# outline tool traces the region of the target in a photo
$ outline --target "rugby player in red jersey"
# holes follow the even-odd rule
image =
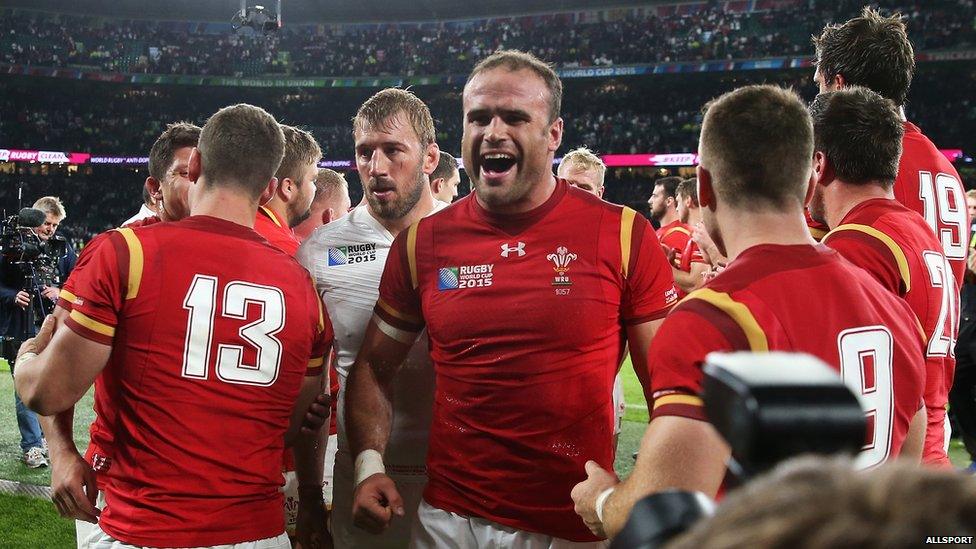
[[[919,128],[905,119],[904,107],[915,68],[914,52],[900,14],[884,17],[872,8],[866,7],[860,16],[838,25],[828,25],[814,41],[816,48],[816,65],[815,80],[821,92],[837,90],[849,86],[864,86],[892,101],[900,108],[904,127],[903,150],[893,190],[895,199],[922,215],[941,241],[943,252],[952,265],[957,284],[962,285],[968,248],[969,220],[964,191],[959,174],[948,160]]]
[[[394,516],[402,516],[402,502],[380,459],[390,432],[390,383],[416,336],[426,325],[435,372],[436,389],[427,464],[429,479],[413,530],[412,547],[595,547],[603,544],[574,513],[569,488],[583,478],[583,460],[593,455],[603,467],[611,467],[614,458],[611,389],[625,343],[644,350],[676,298],[671,272],[651,225],[633,210],[608,203],[553,176],[551,166],[562,137],[563,122],[559,115],[562,87],[554,71],[531,54],[501,50],[477,64],[463,89],[463,160],[476,192],[401,232],[392,246],[380,286],[379,300],[348,381],[346,420],[359,483],[353,500],[357,525],[381,532]],[[644,352],[634,356],[635,367],[646,373]]]
[[[866,88],[853,86],[842,91],[821,93],[810,107],[815,129],[815,171],[818,183],[810,208],[814,218],[824,221],[831,229],[822,242],[871,274],[891,292],[905,299],[921,323],[926,336],[926,384],[925,399],[928,421],[923,462],[946,467],[951,466],[947,454],[949,429],[946,408],[955,363],[954,350],[958,330],[959,290],[939,240],[920,215],[893,199],[892,185],[897,173],[904,129],[894,104]]]
[[[693,238],[689,238],[684,248],[676,252],[672,261],[673,274],[680,296],[687,295],[687,293],[702,286],[705,281],[703,275],[707,270],[708,264],[698,245]],[[680,221],[687,227],[692,228],[701,223],[701,211],[697,195],[697,178],[690,178],[682,181],[677,187],[676,194],[678,202],[677,209]]]
[[[679,253],[683,250],[691,236],[691,228],[681,221],[678,211],[678,202],[677,189],[682,180],[682,177],[673,176],[658,179],[655,183],[652,194],[648,201],[651,218],[658,222],[657,236],[662,245],[669,251],[673,250]]]
[[[286,125],[282,125],[286,143],[284,159],[276,174],[279,185],[273,197],[266,203],[259,207],[254,226],[255,231],[265,237],[269,242],[289,255],[294,256],[301,242],[292,230],[310,217],[312,203],[315,193],[315,181],[318,173],[317,164],[321,157],[321,149],[310,132]]]
[[[705,288],[693,292],[670,313],[649,350],[652,414],[632,475],[623,484],[596,462],[587,463],[588,480],[572,490],[577,510],[592,530],[613,536],[620,531],[634,503],[647,494],[670,488],[702,492],[714,497],[724,476],[730,449],[705,418],[701,398],[702,362],[713,351],[789,351],[810,353],[837,369],[873,419],[869,442],[857,458],[862,466],[876,465],[902,454],[916,459],[920,456],[925,417],[922,401],[924,385],[923,336],[908,305],[880,285],[871,275],[843,259],[837,252],[816,243],[809,234],[803,211],[812,194],[813,129],[809,113],[795,92],[771,86],[747,86],[722,96],[708,105],[700,136],[699,194],[704,224],[722,253],[733,261]],[[816,318],[816,329],[811,329],[811,318]]]
[[[114,421],[116,413],[114,402],[115,386],[105,386],[113,380],[100,375],[95,382],[94,403],[95,419],[90,428],[89,445],[83,458],[73,440],[73,408],[52,417],[40,416],[48,440],[52,466],[52,498],[62,516],[76,519],[76,534],[79,548],[87,547],[87,540],[100,508],[104,507],[104,498],[100,497],[101,485],[97,472],[110,468],[113,453]],[[170,124],[154,143],[149,154],[149,173],[144,188],[149,193],[157,207],[158,214],[136,220],[123,226],[130,228],[150,225],[164,221],[177,221],[189,216],[188,193],[191,183],[188,178],[188,162],[193,148],[197,146],[201,129],[195,125],[184,122]],[[67,318],[74,300],[75,282],[86,268],[98,243],[110,233],[103,233],[90,241],[82,252],[71,276],[64,283],[54,313],[61,323]]]
[[[263,110],[246,104],[219,110],[202,130],[199,146],[190,157],[187,175],[192,182],[192,216],[182,221],[110,232],[92,253],[90,264],[75,282],[75,295],[65,328],[55,332],[56,316],[46,320],[44,333],[22,346],[16,382],[32,407],[44,414],[57,414],[73,406],[102,372],[117,386],[112,465],[105,473],[106,507],[89,539],[92,543],[119,546],[202,546],[247,543],[254,547],[287,547],[280,484],[281,453],[286,439],[297,441],[296,451],[310,452],[315,436],[297,436],[298,426],[321,386],[322,358],[332,334],[307,272],[291,258],[271,246],[251,229],[259,203],[271,197],[277,182],[273,176],[282,157],[284,141],[279,124]],[[321,525],[302,542],[306,546],[321,534]]]

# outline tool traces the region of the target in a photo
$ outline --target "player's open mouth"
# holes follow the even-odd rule
[[[513,169],[517,162],[516,158],[513,154],[498,152],[486,153],[480,156],[482,177],[493,179],[501,177],[505,175]]]

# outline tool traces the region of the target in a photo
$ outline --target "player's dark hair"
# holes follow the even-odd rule
[[[665,194],[665,198],[671,198],[677,201],[677,191],[679,186],[683,180],[683,178],[676,176],[671,176],[667,177],[661,178],[654,182],[654,186],[662,186]]]
[[[450,154],[440,149],[438,164],[430,176],[431,181],[441,178],[446,179],[450,179],[453,175],[459,171],[457,160]]]
[[[713,186],[722,203],[749,211],[781,210],[790,206],[803,207],[811,173],[813,150],[813,131],[811,119],[806,107],[794,91],[770,85],[753,85],[743,87],[723,95],[707,104],[701,130],[700,165],[711,173]]]
[[[262,108],[246,104],[239,104],[223,108],[210,117],[202,129],[198,147],[201,156],[202,174],[208,186],[240,186],[255,198],[259,197],[273,177],[281,163],[284,153],[285,141],[281,127],[275,119]]]
[[[899,113],[893,102],[864,87],[855,87],[839,91],[823,93],[817,96],[810,108],[814,126],[815,150],[824,154],[840,180],[853,184],[879,182],[886,188],[890,188],[896,179],[901,152],[904,129]]]
[[[699,204],[697,190],[697,177],[692,177],[681,181],[677,188],[677,195],[682,198],[691,198],[692,200],[693,207],[699,207]]]
[[[830,80],[841,74],[847,84],[865,86],[900,105],[905,103],[915,68],[914,52],[901,17],[898,13],[885,17],[872,7],[865,7],[861,15],[844,23],[826,26],[819,37],[813,37],[816,53],[817,69],[826,80]]]
[[[543,80],[549,92],[549,123],[553,122],[560,116],[563,87],[561,81],[556,73],[550,65],[541,60],[533,54],[516,50],[499,50],[481,61],[474,67],[467,79],[465,86],[476,76],[480,73],[502,67],[512,72],[527,70],[533,72]]]
[[[158,181],[164,181],[173,162],[177,150],[186,147],[196,147],[200,138],[201,128],[188,122],[176,122],[168,125],[166,129],[157,139],[151,148],[149,156],[149,174]]]

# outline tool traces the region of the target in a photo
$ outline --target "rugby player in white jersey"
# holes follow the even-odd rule
[[[313,275],[317,289],[327,306],[337,334],[335,344],[340,385],[338,410],[339,446],[335,461],[333,503],[331,522],[335,547],[408,547],[411,524],[426,484],[425,463],[433,397],[434,378],[425,333],[419,336],[396,380],[394,391],[394,425],[384,458],[387,473],[394,480],[403,499],[404,516],[395,518],[383,533],[375,536],[353,525],[352,496],[359,479],[354,479],[354,465],[345,434],[344,413],[345,380],[358,352],[378,297],[378,288],[389,249],[397,234],[422,218],[448,205],[433,198],[428,181],[440,158],[429,108],[409,91],[388,88],[374,95],[362,105],[352,123],[357,167],[366,197],[350,214],[316,230],[302,245],[296,257]]]

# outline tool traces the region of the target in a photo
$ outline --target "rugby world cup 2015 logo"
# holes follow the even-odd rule
[[[348,258],[346,254],[346,246],[340,246],[338,247],[332,247],[328,248],[328,266],[346,265],[348,262]]]
[[[569,253],[568,249],[564,246],[559,246],[555,253],[549,254],[545,257],[554,263],[554,269],[557,274],[554,278],[552,284],[554,286],[570,286],[572,282],[566,273],[569,271],[569,264],[574,260],[578,259],[577,253]]]
[[[444,268],[440,268],[438,274],[438,289],[442,291],[445,290],[453,290],[459,288],[459,267],[446,267]]]

